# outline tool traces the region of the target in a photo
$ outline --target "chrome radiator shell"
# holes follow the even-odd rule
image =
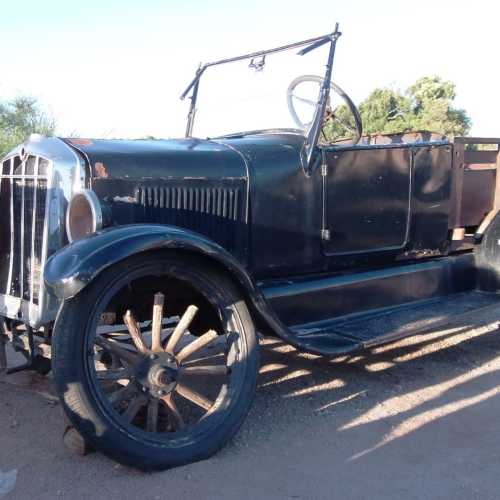
[[[83,188],[85,184],[85,164],[82,158],[59,138],[48,138],[33,134],[30,139],[7,155],[0,163],[0,316],[18,320],[37,329],[55,319],[59,305],[58,300],[47,291],[43,279],[43,272],[47,258],[67,243],[64,220],[68,203],[73,193]]]

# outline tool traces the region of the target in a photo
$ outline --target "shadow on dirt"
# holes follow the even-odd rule
[[[348,462],[381,450],[401,439],[419,440],[415,433],[431,432],[430,427],[447,424],[449,417],[458,413],[476,412],[488,415],[487,404],[500,393],[500,332],[497,321],[500,317],[499,312],[480,322],[469,321],[352,355],[328,359],[317,356],[299,353],[282,342],[268,339],[263,342],[261,372],[257,394],[257,407],[265,405],[267,416],[275,412],[274,418],[280,422],[279,428],[307,417],[307,425],[314,425],[314,417],[324,417],[335,426],[332,431],[346,436],[363,434],[371,437],[358,450],[343,458]],[[391,429],[381,435],[375,430],[381,425]],[[468,427],[460,431],[470,435],[478,431]],[[374,433],[368,430],[374,426]]]

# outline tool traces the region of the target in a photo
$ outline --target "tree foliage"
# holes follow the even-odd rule
[[[390,134],[417,131],[429,131],[444,134],[450,136],[465,135],[470,131],[471,121],[465,110],[454,107],[453,102],[456,96],[454,82],[444,80],[437,76],[426,76],[417,81],[404,92],[391,88],[380,88],[373,90],[367,98],[359,105],[359,109],[363,124],[363,134]],[[336,140],[346,135],[345,130],[338,122],[331,120],[326,126],[326,132],[328,140]],[[335,114],[344,122],[351,119],[347,106],[343,105],[335,110]]]
[[[55,123],[53,119],[45,114],[40,108],[37,100],[32,97],[18,97],[10,101],[4,102],[0,102],[0,157],[2,157],[9,151],[17,145],[21,143],[32,133],[38,133],[49,136],[54,134],[55,128]]]

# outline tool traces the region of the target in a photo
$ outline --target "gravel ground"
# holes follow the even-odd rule
[[[280,342],[269,340],[263,342],[260,382],[253,407],[241,431],[225,449],[209,460],[162,473],[145,474],[121,466],[96,453],[83,458],[71,455],[62,444],[63,420],[60,407],[51,395],[50,381],[34,374],[24,373],[0,380],[0,425],[3,431],[0,441],[0,496],[9,499],[101,498],[112,499],[220,499],[273,498],[314,499],[498,499],[500,486],[500,397],[500,310],[463,317],[460,323],[353,356],[330,359],[301,354]],[[17,478],[12,491],[5,495],[9,481],[13,483],[16,470]]]

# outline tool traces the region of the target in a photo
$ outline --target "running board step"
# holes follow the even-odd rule
[[[383,344],[463,321],[469,316],[478,312],[498,308],[500,312],[500,295],[472,291],[385,309],[374,312],[354,315],[350,317],[338,318],[322,325],[294,327],[292,331],[296,334],[298,344],[313,352],[321,352],[325,354],[339,354]]]

